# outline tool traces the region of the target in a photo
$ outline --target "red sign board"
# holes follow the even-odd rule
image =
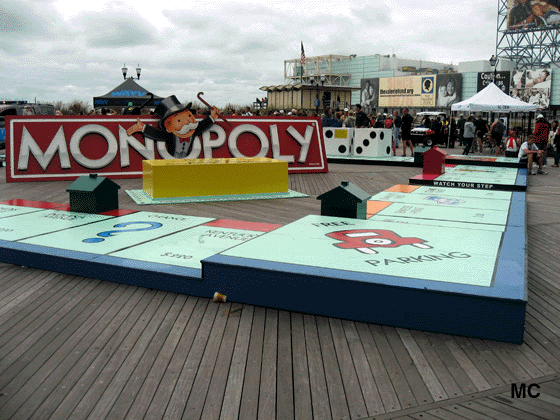
[[[155,142],[138,134],[129,137],[126,130],[136,122],[137,116],[6,116],[6,140],[7,182],[27,181],[70,180],[93,173],[112,178],[129,178],[142,177],[142,161],[163,158],[173,158],[168,153],[163,142]],[[194,139],[192,152],[187,158],[267,157],[288,161],[290,173],[328,172],[327,162],[320,118],[258,117],[229,117],[227,123],[220,119],[207,131]],[[157,126],[158,120],[150,116],[140,116],[140,120],[146,124]]]

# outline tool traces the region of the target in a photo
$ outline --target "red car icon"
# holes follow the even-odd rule
[[[393,248],[405,245],[410,245],[427,250],[433,247],[425,244],[425,240],[419,238],[405,237],[404,238],[392,231],[376,229],[375,230],[367,229],[359,229],[357,230],[348,230],[329,233],[325,236],[342,241],[333,245],[345,249],[355,249],[363,253],[372,254],[379,253],[374,248]]]

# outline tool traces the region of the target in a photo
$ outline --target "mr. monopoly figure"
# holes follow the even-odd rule
[[[188,103],[186,106],[182,105],[174,95],[173,95],[162,100],[155,110],[155,115],[160,118],[157,128],[144,124],[138,119],[136,123],[127,130],[127,134],[131,135],[138,132],[155,141],[165,141],[168,153],[175,158],[185,158],[192,150],[194,138],[200,135],[213,125],[218,116],[218,109],[214,107],[211,110],[211,114],[198,123],[195,118],[191,109],[192,103]]]

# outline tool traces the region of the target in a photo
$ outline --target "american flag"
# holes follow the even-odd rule
[[[303,66],[305,63],[306,58],[304,50],[303,44],[301,41],[301,65]]]

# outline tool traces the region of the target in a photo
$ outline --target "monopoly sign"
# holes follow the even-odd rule
[[[138,134],[129,137],[127,130],[136,122],[137,116],[82,116],[76,117],[44,116],[7,116],[6,121],[6,138],[7,182],[58,180],[70,180],[93,173],[112,178],[131,178],[142,177],[142,160],[174,158],[167,152],[164,142],[155,142]],[[192,151],[188,158],[231,158],[266,157],[287,161],[290,173],[328,172],[327,162],[320,120],[316,118],[230,117],[227,123],[220,119],[201,136],[195,138]],[[151,116],[139,116],[143,123],[156,126],[159,121]]]

